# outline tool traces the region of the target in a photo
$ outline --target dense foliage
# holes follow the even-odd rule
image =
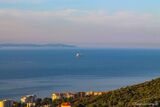
[[[106,94],[100,96],[96,96],[86,97],[82,99],[78,99],[78,100],[74,102],[74,107],[114,107],[134,107],[138,106],[150,107],[150,106],[157,107],[155,106],[159,107],[160,105],[160,78],[157,79],[143,83],[137,85],[129,86],[112,91],[111,91]]]

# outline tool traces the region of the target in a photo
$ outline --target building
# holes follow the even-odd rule
[[[90,96],[94,95],[94,92],[92,91],[88,91],[90,92],[86,92],[86,96]]]
[[[60,107],[71,107],[71,103],[69,102],[64,102],[66,103],[62,103]]]
[[[86,93],[84,92],[77,92],[75,95],[76,98],[82,98],[86,96]]]
[[[68,92],[66,93],[62,93],[62,97],[65,98],[74,98],[75,96],[75,94],[73,93]]]
[[[62,98],[62,97],[61,93],[53,93],[52,96],[52,101],[57,100]]]
[[[21,97],[21,103],[27,103],[25,104],[30,103],[34,103],[36,100],[36,95],[29,95]]]
[[[86,96],[98,96],[103,94],[105,92],[97,92],[89,91],[91,92],[86,92]]]
[[[1,100],[0,103],[0,107],[12,107],[13,105],[13,101],[11,100]]]
[[[95,96],[99,96],[103,94],[103,92],[94,92],[93,96],[94,95]]]
[[[27,107],[35,107],[36,103],[35,103],[31,102],[33,103],[27,103]]]
[[[49,104],[48,105],[44,105],[41,107],[51,107],[53,106]],[[59,106],[58,105],[58,107],[59,107]]]

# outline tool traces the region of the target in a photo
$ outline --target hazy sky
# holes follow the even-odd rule
[[[110,47],[160,47],[160,0],[0,0],[0,43],[61,43],[74,44],[82,46],[87,46]]]

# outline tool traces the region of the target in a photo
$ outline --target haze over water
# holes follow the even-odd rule
[[[24,50],[26,49],[20,50],[0,50],[0,72],[1,70],[0,79],[0,98],[18,98],[23,95],[32,94],[36,94],[41,97],[45,97],[49,96],[50,98],[52,92],[87,91],[104,91],[119,88],[123,86],[131,85],[137,83],[146,81],[159,76],[160,74],[160,49],[81,49],[75,48],[77,49],[40,49],[36,50],[30,49]],[[74,56],[77,52],[81,52],[82,56],[78,58]]]

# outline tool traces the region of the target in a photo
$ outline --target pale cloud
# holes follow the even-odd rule
[[[88,11],[72,9],[57,10],[51,11],[38,11],[18,10],[0,9],[0,38],[1,42],[54,42],[73,43],[83,45],[81,44],[89,45],[89,44],[111,46],[116,45],[114,46],[125,45],[131,45],[138,46],[136,45],[149,46],[159,46],[160,36],[160,25],[159,16],[151,14],[144,14],[140,13],[123,11],[114,13],[115,14],[110,14],[105,11],[99,10],[101,11]]]
[[[31,3],[41,3],[45,1],[46,0],[0,0],[0,3],[28,3],[26,2]]]
[[[63,10],[51,11],[38,11],[26,10],[22,10],[6,9],[1,9],[0,12],[0,16],[3,16],[1,17],[6,16],[20,18],[35,19],[38,17],[42,19],[45,18],[43,19],[47,18],[62,17],[69,16],[73,14],[73,13],[77,11],[76,9],[67,9]]]
[[[39,11],[23,10],[5,9],[0,9],[0,15],[1,17],[6,16],[20,18],[35,19],[39,18],[43,20],[47,19],[51,19],[58,18],[70,21],[73,21],[83,23],[83,22],[86,23],[104,24],[108,24],[109,22],[113,24],[114,23],[112,22],[117,23],[115,22],[120,23],[120,22],[126,24],[126,23],[131,24],[139,24],[146,21],[152,21],[154,17],[155,18],[156,18],[154,15],[150,14],[140,14],[132,12],[126,12],[126,11],[114,13],[115,14],[109,14],[105,11],[82,11],[74,9],[54,10],[56,11]]]

